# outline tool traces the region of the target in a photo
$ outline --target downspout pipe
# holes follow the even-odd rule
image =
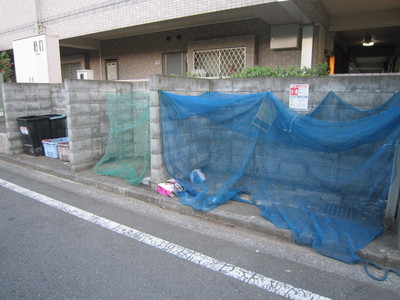
[[[41,13],[40,4],[40,0],[33,0],[34,2],[35,21],[34,33],[39,34],[43,32],[43,25],[41,21]]]

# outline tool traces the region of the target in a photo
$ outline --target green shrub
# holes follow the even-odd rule
[[[274,68],[258,66],[250,67],[245,68],[244,70],[238,73],[235,73],[230,76],[230,78],[248,78],[271,77],[277,77],[275,78],[284,77],[306,77],[321,76],[325,76],[329,74],[328,65],[327,63],[319,63],[316,69],[314,70],[306,67],[302,68],[297,67],[293,66],[290,66],[286,69],[278,66]]]
[[[196,78],[201,77],[201,74],[199,73],[186,72],[186,77],[192,77]]]
[[[329,64],[326,62],[322,63],[318,63],[317,66],[317,75],[320,76],[325,76],[329,74]]]
[[[4,78],[5,82],[6,81],[10,80],[12,75],[13,75],[13,69],[11,60],[7,52],[3,51],[0,55],[0,73],[3,74]]]

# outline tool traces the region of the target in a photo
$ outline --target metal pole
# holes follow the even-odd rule
[[[4,119],[5,115],[4,117],[4,112],[3,95],[2,86],[4,82],[4,78],[3,74],[0,73],[0,119]]]
[[[40,0],[34,0],[34,4],[35,20],[35,27],[34,29],[35,33],[39,34],[43,32],[43,28],[41,20],[41,13],[40,4]]]

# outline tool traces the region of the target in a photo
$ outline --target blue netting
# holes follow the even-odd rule
[[[162,106],[162,130],[164,162],[170,175],[181,183],[186,191],[179,193],[181,202],[197,210],[208,211],[232,199],[258,205],[262,215],[279,227],[291,229],[296,242],[313,247],[322,254],[350,263],[359,262],[361,258],[355,253],[384,231],[383,216],[390,183],[394,156],[400,132],[400,93],[394,96],[384,104],[372,110],[362,111],[350,106],[331,92],[314,111],[307,115],[300,114],[290,109],[270,92],[245,95],[233,95],[214,92],[195,96],[182,96],[160,91]]]

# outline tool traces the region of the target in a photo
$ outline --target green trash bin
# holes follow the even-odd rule
[[[32,115],[18,118],[17,120],[20,132],[23,145],[24,152],[31,155],[35,156],[39,156],[44,154],[42,140],[51,138],[51,132],[49,122],[49,117],[43,116],[38,116]]]

